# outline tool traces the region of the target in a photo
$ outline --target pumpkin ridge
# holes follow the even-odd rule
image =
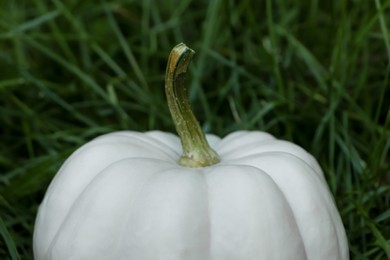
[[[233,150],[226,152],[219,152],[226,158],[230,159],[235,159],[250,155],[259,154],[263,152],[285,152],[297,157],[303,160],[307,163],[312,166],[312,167],[319,175],[323,176],[323,174],[320,166],[314,157],[303,148],[295,144],[285,140],[275,139],[270,139],[266,140],[262,140],[258,142],[254,142],[248,146],[239,147]],[[256,152],[257,149],[260,152]],[[239,155],[239,157],[236,156]]]
[[[152,130],[153,131],[148,131],[143,134],[147,135],[150,138],[155,142],[162,146],[167,148],[168,149],[173,153],[179,157],[181,155],[181,151],[180,140],[178,136],[174,134],[167,132]],[[170,144],[170,145],[158,139],[162,138],[154,135],[156,135],[157,134],[162,134],[166,136],[175,137],[173,138],[177,139],[177,144]],[[175,146],[177,147],[172,147]]]
[[[241,139],[246,137],[251,134],[254,138],[249,142],[253,143],[253,139],[260,137],[258,136],[263,134],[266,139],[261,139],[257,141],[255,140],[256,143],[260,143],[264,141],[275,140],[276,140],[276,138],[270,134],[260,131],[250,131],[240,130],[242,131],[235,132],[224,137],[222,141],[214,148],[225,153],[230,151],[233,150],[240,149],[248,145],[248,141],[244,142],[241,140],[238,145],[232,145],[232,142],[238,142],[240,138]],[[227,151],[224,151],[225,147],[227,148]]]
[[[226,180],[225,178],[231,178],[231,173],[234,176],[245,176],[244,178],[245,182],[249,182],[253,179],[252,183],[256,183],[260,187],[264,186],[264,180],[267,180],[267,186],[272,183],[273,188],[267,190],[266,194],[272,190],[272,194],[276,193],[279,194],[281,201],[281,205],[283,205],[283,211],[285,210],[290,213],[290,221],[296,225],[292,230],[298,231],[292,233],[300,237],[300,241],[295,249],[306,255],[306,251],[301,234],[299,231],[299,228],[297,224],[296,219],[285,195],[276,182],[263,170],[251,165],[223,164],[219,165],[208,169],[205,173],[209,187],[215,187],[213,193],[217,194],[219,193],[215,193],[219,188],[217,187],[221,184],[221,179]],[[214,221],[210,220],[212,225],[213,221],[216,223],[222,221],[220,217],[224,218],[224,216],[218,215],[213,216]],[[242,257],[238,259],[246,259],[243,254],[235,257]],[[216,200],[214,207],[222,201]],[[230,173],[227,177],[223,177],[226,172]],[[220,254],[216,259],[223,259]],[[224,252],[219,248],[218,252]],[[284,207],[288,204],[288,208]],[[224,197],[221,193],[219,195]],[[209,195],[209,201],[211,198]],[[215,237],[214,239],[213,239],[215,244]],[[300,258],[300,260],[305,260],[301,258]],[[216,174],[217,176],[213,178]],[[209,232],[212,234],[214,232]],[[253,241],[252,239],[248,241]],[[258,245],[261,247],[261,244]],[[267,251],[268,253],[271,251]]]
[[[322,172],[318,172],[311,164],[304,159],[299,156],[296,155],[291,152],[283,151],[279,151],[276,150],[272,151],[263,151],[251,154],[246,155],[241,157],[233,158],[228,159],[233,162],[239,160],[244,160],[249,159],[252,157],[272,155],[280,155],[284,154],[295,158],[299,160],[306,165],[321,178],[323,182],[327,182],[325,180]]]
[[[148,134],[148,132],[143,133],[139,133],[136,135],[131,131],[119,131],[111,134],[107,134],[107,136],[111,138],[114,136],[114,137],[118,137],[125,138],[124,142],[132,146],[136,145],[139,146],[146,147],[150,146],[155,149],[153,149],[149,148],[151,152],[156,152],[156,150],[172,158],[178,154],[178,151],[176,151],[171,148],[164,143],[159,141],[155,138],[152,136]],[[92,144],[94,145],[107,143],[109,144],[118,142],[123,143],[118,140],[108,140],[105,142],[99,142],[103,140],[95,139],[94,138],[93,142],[87,144]],[[133,143],[137,141],[137,142],[141,142],[141,144],[135,144]],[[165,150],[168,150],[173,153],[171,154]],[[133,135],[135,136],[129,136],[131,135],[129,134]]]
[[[172,162],[176,163],[175,158],[169,158],[172,160],[161,159],[155,158],[160,156],[155,155],[155,157],[126,157],[115,160],[108,164],[97,173],[90,179],[88,183],[86,183],[80,192],[79,196],[82,192],[97,176],[98,175],[107,168],[116,163],[120,162],[121,160],[128,159],[146,159],[153,160],[153,159],[166,162]],[[59,170],[55,177],[53,179],[51,184],[50,185],[48,190],[55,189],[55,187],[61,183],[61,178],[63,178],[62,172],[66,170],[68,165],[72,162],[71,158],[69,158],[63,165]],[[106,142],[104,143],[90,143],[88,144],[92,144],[87,147],[84,146],[75,151],[79,154],[83,152],[88,153],[88,149],[86,152],[86,149],[95,148],[99,146],[109,145],[110,146],[116,146],[115,142]],[[50,201],[51,199],[51,194],[50,192],[45,200],[46,201]],[[143,146],[139,145],[136,145],[132,144],[132,148],[136,146],[141,147]],[[148,151],[154,152],[156,152],[155,151],[151,149]],[[78,196],[77,194],[76,199]]]
[[[211,168],[215,168],[213,167],[206,167],[208,168],[199,169],[203,177],[204,183],[206,188],[207,206],[208,231],[209,235],[208,252],[207,251],[208,258],[203,260],[211,260],[211,245],[213,237],[212,234],[211,229],[212,231],[211,220],[211,216],[210,211],[211,213],[210,206],[210,186],[208,182],[208,177],[206,176],[209,176],[208,172]],[[214,167],[220,167],[220,164],[219,164]]]
[[[202,169],[198,168],[192,168],[188,169],[177,164],[173,167],[158,171],[158,174],[154,174],[148,181],[148,182],[144,184],[142,188],[138,189],[139,190],[137,198],[142,198],[142,191],[144,191],[148,185],[153,185],[155,180],[157,184],[162,179],[156,180],[156,178],[163,175],[164,173],[169,175],[163,178],[167,178],[166,182],[171,179],[175,179],[179,176],[189,175],[189,173],[184,171],[190,170],[192,172],[191,175],[197,176],[202,175]],[[125,222],[126,224],[122,231],[128,231],[128,233],[134,234],[134,227],[137,227],[133,223],[135,222],[134,219],[138,218],[142,211],[138,211],[134,214],[131,214],[131,209],[128,212],[128,217]],[[128,207],[134,209],[137,199],[134,199],[132,205]],[[131,240],[135,239],[132,235]],[[203,258],[202,258],[202,260],[208,260]],[[180,259],[186,259],[184,258],[177,258]],[[209,226],[209,222],[208,225]]]
[[[337,213],[337,209],[334,203],[334,199],[327,185],[324,185],[325,180],[316,174],[310,174],[306,171],[302,171],[305,175],[301,175],[302,180],[307,180],[304,182],[311,183],[304,186],[307,188],[313,187],[314,182],[317,189],[315,193],[317,196],[315,200],[313,198],[312,202],[327,202],[321,204],[321,208],[325,206],[325,210],[321,211],[326,215],[327,219],[331,224],[332,234],[337,237],[337,247],[341,249],[345,245],[340,245],[338,241],[347,241],[343,239],[345,236],[344,229],[335,228],[338,226],[342,225],[341,219]],[[314,171],[305,161],[298,157],[292,154],[285,152],[281,152],[278,154],[294,159],[289,161],[290,166],[294,161],[299,164],[309,169],[314,172]],[[305,228],[307,223],[302,223],[301,227],[299,220],[297,223],[300,231]],[[270,152],[265,157],[272,158],[274,161],[276,158],[274,153]],[[313,247],[306,244],[312,242],[304,238],[305,249]],[[269,174],[269,171],[262,169],[264,172],[274,179],[273,174]],[[249,156],[246,158],[241,158],[241,160],[249,160],[254,159]],[[296,216],[297,209],[293,209],[294,216]],[[285,195],[287,199],[289,198],[283,189],[282,191]],[[279,182],[276,182],[279,188],[280,187]],[[286,159],[281,158],[282,162]],[[343,258],[335,258],[338,259],[345,259]],[[289,199],[289,206],[291,203]],[[309,257],[310,260],[314,258]],[[293,166],[291,169],[295,169]],[[308,189],[307,193],[310,193]],[[340,254],[339,250],[337,253]]]
[[[164,149],[168,150],[173,153],[175,154],[179,154],[180,152],[167,145],[166,143],[162,142],[157,138],[153,135],[153,133],[158,132],[165,134],[171,134],[166,132],[153,130],[152,131],[148,131],[140,133],[139,134],[134,136],[137,139],[141,141],[146,145],[150,145],[157,149],[163,151],[164,153]],[[129,133],[133,134],[133,131],[120,131],[113,133],[117,136],[124,137],[129,137],[128,134]]]
[[[126,233],[127,229],[126,227],[132,223],[131,219],[135,217],[131,213],[134,207],[135,203],[141,192],[141,190],[145,188],[151,181],[155,176],[155,175],[169,171],[175,168],[175,165],[172,165],[172,168],[165,169],[163,170],[159,169],[154,173],[139,187],[135,193],[135,197],[133,198],[129,204],[128,208],[126,208],[126,212],[125,214],[126,216],[124,222],[126,225],[120,230],[120,234],[118,236],[118,241],[121,241],[122,243],[116,243],[116,248],[114,249],[117,253],[119,250],[121,244],[122,246],[122,244],[124,240],[123,238]]]
[[[164,160],[157,159],[151,158],[124,158],[122,159],[114,162],[110,164],[104,168],[100,170],[98,174],[96,174],[94,178],[89,182],[75,198],[72,204],[69,208],[66,216],[58,227],[54,237],[53,236],[52,241],[46,251],[44,255],[48,255],[52,251],[52,247],[55,246],[62,229],[65,228],[66,222],[68,218],[72,213],[75,207],[77,207],[77,203],[81,200],[80,199],[87,191],[93,183],[101,181],[99,177],[100,176],[106,172],[109,168],[119,166],[115,164],[124,162],[130,160],[134,160],[138,162],[141,160],[150,161],[150,160],[155,161],[159,163],[163,162],[169,165],[170,165],[170,163]],[[153,174],[154,175],[158,173],[162,172],[160,168],[156,168],[156,172],[151,174]],[[173,163],[170,169],[174,168],[174,164]],[[75,227],[74,229],[76,230],[79,228]],[[151,176],[149,179],[153,178]],[[147,163],[149,162],[144,162]],[[54,258],[49,258],[52,259]]]
[[[255,167],[253,167],[262,172],[270,178],[277,188],[281,196],[283,196],[285,204],[289,209],[289,211],[294,219],[294,222],[298,230],[299,237],[303,247],[305,258],[306,259],[299,259],[302,260],[307,260],[308,258],[308,256],[305,243],[301,233],[300,230],[293,208],[291,206],[285,193],[270,175],[267,174],[267,172],[258,168]],[[262,181],[257,174],[255,177],[259,183],[260,182]]]
[[[151,136],[145,134],[148,132],[144,133],[140,133],[132,131],[118,131],[116,132],[110,133],[97,137],[89,142],[81,146],[74,151],[65,161],[58,171],[59,173],[64,168],[71,162],[73,158],[78,156],[78,155],[91,147],[96,147],[96,146],[109,144],[112,145],[117,142],[110,140],[103,140],[105,139],[112,138],[110,137],[115,136],[127,137],[129,136],[121,135],[118,134],[122,133],[127,133],[133,135],[134,135],[135,139],[140,140],[138,141],[143,141],[144,140],[138,138],[143,135],[148,137],[150,138]],[[163,153],[171,157],[171,156],[162,149],[154,145],[153,146],[153,142],[145,142],[145,144],[151,145]],[[177,152],[173,150],[162,142],[158,142],[176,154]],[[129,142],[129,145],[133,146],[134,144]],[[151,149],[150,152],[155,152],[155,151]],[[128,138],[127,140],[133,140],[129,138]],[[54,177],[55,178],[58,174]]]

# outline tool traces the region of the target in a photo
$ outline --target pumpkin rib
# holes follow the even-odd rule
[[[254,131],[238,131],[230,134],[223,138],[219,144],[215,147],[214,148],[219,151],[223,153],[227,153],[231,150],[236,151],[234,150],[240,149],[254,142],[260,143],[264,141],[275,140],[276,140],[276,138],[270,134],[264,132]],[[257,141],[255,140],[258,139]]]
[[[211,244],[213,239],[213,235],[211,231],[212,229],[211,217],[210,198],[210,186],[208,182],[207,173],[207,169],[211,168],[209,167],[205,168],[202,169],[204,170],[200,170],[201,175],[203,176],[203,180],[206,188],[206,193],[207,201],[206,199],[207,207],[207,216],[209,228],[209,242],[207,255],[208,255],[207,259],[203,259],[206,260],[212,260],[211,257]]]
[[[165,143],[160,141],[152,136],[148,134],[148,132],[143,133],[139,133],[130,131],[120,131],[108,134],[107,133],[106,138],[112,139],[112,137],[117,137],[124,138],[124,140],[110,140],[106,143],[112,143],[116,142],[121,143],[125,142],[125,143],[130,145],[134,145],[134,142],[141,142],[141,144],[137,143],[137,146],[147,147],[151,146],[151,151],[156,152],[156,150],[171,157],[175,157],[180,154],[178,150],[173,149]],[[101,139],[100,138],[94,139],[93,143],[100,143]]]
[[[152,160],[157,165],[161,165],[162,162],[166,163],[171,169],[176,166],[168,162],[163,160],[155,159],[143,158],[145,159],[137,158],[125,158],[115,162],[106,167],[99,172],[93,180],[89,183],[85,187],[80,193],[74,200],[71,206],[68,211],[67,215],[62,222],[58,227],[56,234],[46,252],[45,255],[52,251],[52,247],[56,244],[59,235],[62,229],[66,228],[66,221],[79,205],[82,201],[82,197],[87,193],[92,186],[98,184],[104,180],[105,176],[102,176],[114,171],[111,169],[116,167],[120,168],[123,163],[127,164],[131,162],[128,161],[134,161],[138,163],[143,160],[146,165],[151,163]],[[152,175],[145,183],[152,179],[153,175],[157,174],[161,172],[161,168],[156,166],[155,172],[150,174]],[[81,223],[78,224],[81,225]]]
[[[107,138],[111,139],[113,135],[114,137],[117,133],[121,133],[125,132],[129,133],[134,134],[134,139],[132,139],[128,138],[128,141],[125,143],[132,146],[130,147],[132,148],[137,144],[134,144],[134,140],[135,139],[138,141],[143,141],[143,139],[140,139],[139,136],[143,135],[147,136],[143,133],[141,133],[130,131],[120,131],[112,133],[111,133],[100,136],[92,140],[91,142],[87,143],[80,147],[72,153],[70,157],[66,160],[60,168],[57,174],[54,178],[53,182],[57,176],[61,173],[62,169],[66,167],[72,160],[73,162],[73,158],[77,157],[86,150],[89,150],[93,148],[96,148],[101,145],[107,145],[107,144],[115,146],[117,143],[122,144],[122,142],[120,142],[109,140],[104,140]],[[163,148],[169,148],[168,146],[166,147],[162,147],[154,146],[154,148],[155,148],[161,152],[169,157],[172,156],[172,159],[176,157],[177,151],[170,149],[168,149],[175,153],[171,155],[164,150]],[[155,153],[156,151],[157,150],[149,149],[150,152]],[[147,142],[144,144],[151,145],[152,145],[152,142]],[[149,147],[144,145],[143,146],[138,144],[139,147]],[[156,154],[156,158],[158,157]]]
[[[52,195],[55,195],[54,194],[50,192],[50,190],[55,190],[64,185],[62,182],[63,182],[64,178],[69,179],[69,174],[63,174],[63,172],[67,172],[69,171],[68,167],[70,163],[74,163],[74,161],[72,160],[67,160],[68,163],[64,164],[64,166],[60,169],[58,173],[53,180],[49,187],[48,192],[49,190],[47,197],[45,198],[44,203],[52,200]],[[138,159],[153,159],[162,161],[167,162],[175,163],[176,162],[172,159],[168,160],[155,158],[141,157],[124,157],[110,162],[101,169],[101,171],[102,171],[113,164],[114,164],[124,159],[131,159],[129,158]],[[91,175],[86,182],[82,185],[81,186],[79,193],[75,195],[75,198],[88,186],[90,182],[94,180],[94,179],[98,173],[98,172],[94,173],[91,173]],[[106,144],[96,144],[96,146],[90,146],[90,149],[95,149],[92,151],[96,151],[96,148],[101,145],[108,145]],[[85,153],[88,153],[88,150],[83,149]],[[110,145],[115,146],[116,144],[111,143]]]
[[[212,191],[208,201],[213,201],[211,208],[219,208],[218,204],[222,201],[215,200],[217,192],[219,186],[229,180],[233,177],[238,180],[230,184],[226,184],[226,193],[220,194],[221,197],[226,198],[226,201],[230,201],[229,198],[232,194],[237,195],[235,186],[240,184],[240,180],[245,180],[244,183],[251,183],[257,187],[267,187],[272,186],[266,190],[268,191],[262,191],[262,189],[253,188],[249,190],[255,191],[260,194],[265,193],[255,199],[269,197],[270,202],[268,203],[272,204],[272,201],[276,199],[273,195],[278,194],[280,201],[280,206],[284,206],[279,208],[283,210],[284,213],[288,212],[290,222],[287,226],[291,228],[291,224],[293,223],[294,228],[290,230],[296,229],[296,231],[291,233],[299,237],[300,241],[296,246],[298,246],[295,250],[300,250],[300,256],[304,255],[306,257],[306,252],[301,235],[298,231],[298,227],[292,211],[283,193],[271,177],[260,169],[249,165],[225,164],[213,168],[205,169],[205,174],[207,178],[208,185]],[[218,224],[219,226],[222,219],[236,213],[232,211],[223,215],[211,215],[211,234],[217,234],[222,231],[226,232],[223,228],[213,229],[213,225]],[[245,218],[247,221],[249,216],[255,216],[260,217],[268,212],[264,211],[262,215],[255,214],[252,212],[248,215],[243,212],[240,212],[240,217],[247,216],[239,222],[246,223]],[[241,202],[235,202],[237,206],[244,202],[248,199],[252,197],[252,202],[253,198],[252,196],[241,198]],[[234,249],[230,248],[219,248],[218,252],[223,252],[232,250]],[[219,255],[214,259],[227,259],[226,255]],[[256,259],[262,259],[260,255],[264,256],[259,252],[255,254],[252,251],[252,255],[258,255]],[[239,259],[248,259],[243,255],[234,255]],[[228,226],[236,228],[238,226],[230,222]],[[215,240],[219,241],[217,236],[212,239],[216,244]],[[228,237],[227,235],[219,234],[219,237]],[[255,243],[256,241],[252,237],[249,241]],[[273,247],[267,248],[268,252],[271,252]],[[259,228],[262,226],[255,223],[255,227]],[[286,214],[279,214],[285,218],[286,218]],[[302,260],[306,258],[298,257],[297,259]],[[232,233],[230,239],[235,239]],[[240,247],[240,245],[236,244],[234,248]],[[237,259],[231,256],[228,259]],[[283,239],[287,239],[283,233]],[[277,238],[272,241],[279,241]],[[289,256],[284,259],[291,259]],[[273,218],[263,217],[269,219],[275,219]],[[210,247],[212,251],[214,245]],[[260,246],[263,244],[258,241]],[[267,237],[266,241],[270,242]],[[257,220],[261,222],[261,218]],[[256,246],[252,248],[260,248]],[[255,205],[259,203],[252,203]],[[249,229],[253,231],[253,228]]]
[[[294,155],[297,153],[302,156],[297,156],[303,159],[312,166],[319,175],[323,176],[321,168],[315,158],[304,149],[301,147],[291,142],[274,138],[273,136],[263,132],[259,133],[255,132],[245,131],[254,134],[257,136],[265,134],[264,135],[272,137],[272,139],[267,139],[253,140],[249,143],[244,142],[237,146],[232,145],[233,146],[230,150],[224,151],[224,149],[220,147],[214,147],[220,156],[225,158],[227,160],[240,158],[244,155],[250,155],[257,154],[256,150],[258,149],[267,152],[279,151],[284,152],[288,152]],[[236,137],[236,139],[241,138],[242,135]],[[232,144],[228,141],[228,145]],[[285,147],[279,147],[283,145]],[[235,156],[239,154],[239,157]]]
[[[261,169],[255,168],[258,170],[262,172],[270,178],[277,188],[283,198],[284,198],[285,206],[289,208],[289,213],[290,211],[292,216],[294,219],[293,223],[294,222],[298,230],[299,231],[299,226],[297,222],[296,215],[295,217],[294,211],[290,204],[286,195],[284,192],[270,175],[268,175],[266,171],[262,171]],[[306,247],[301,233],[302,232],[298,232],[300,240],[302,243],[303,248],[304,252],[305,259],[298,259],[301,260],[307,260],[307,252]],[[262,180],[258,177],[260,176],[256,176],[257,178],[258,183],[261,183]]]
[[[326,203],[321,203],[321,206],[325,206],[327,209],[322,211],[328,216],[327,218],[331,224],[332,231],[331,233],[337,236],[337,242],[332,242],[339,248],[346,248],[338,241],[346,241],[344,230],[339,228],[342,224],[341,219],[338,215],[336,206],[334,204],[334,200],[328,188],[317,174],[309,174],[310,172],[302,170],[301,172],[306,175],[300,178],[308,183],[305,188],[301,188],[302,191],[306,191],[307,194],[317,195],[317,202],[328,202]],[[297,168],[299,164],[312,171],[314,170],[303,160],[289,153],[279,153],[279,157],[271,152],[269,154],[262,154],[263,160],[259,160],[258,156],[252,156],[252,158],[242,158],[241,160],[252,160],[251,165],[256,165],[256,161],[258,167],[268,174],[275,180],[279,187],[284,182],[276,181],[275,177],[280,174],[277,170],[274,171],[275,174],[270,174],[270,171],[263,168],[271,167],[274,165],[279,165],[285,163],[288,157],[289,159],[287,164],[291,167],[285,169],[291,169],[298,173]],[[299,216],[297,219],[298,226],[301,232],[307,227],[308,221],[301,221]],[[283,188],[282,190],[289,202],[289,206],[295,204],[285,192],[290,192],[291,188]],[[304,199],[305,200],[299,199],[296,201],[307,201],[307,199],[313,200],[313,196],[309,196]],[[304,239],[306,248],[312,248],[305,243],[311,243],[311,240]],[[299,212],[296,207],[292,207],[295,216]],[[257,163],[266,160],[268,163],[262,166]],[[314,182],[316,187],[315,192],[311,192]],[[279,162],[270,162],[269,160],[273,161],[277,159],[277,157]],[[300,175],[296,175],[294,179],[295,180]],[[309,255],[311,251],[307,251]],[[345,258],[337,258],[341,260]],[[308,177],[310,181],[307,181]],[[313,259],[310,256],[309,259]],[[298,164],[294,167],[297,162]]]
[[[321,170],[319,171],[317,170],[318,168],[309,163],[309,162],[300,156],[298,156],[295,154],[291,152],[279,150],[276,150],[272,151],[263,151],[250,154],[241,157],[233,158],[229,158],[224,160],[234,161],[233,162],[237,161],[251,159],[249,158],[260,156],[260,157],[270,155],[281,155],[285,154],[286,155],[291,156],[301,161],[306,165],[314,172],[315,172],[317,176],[321,178],[324,183],[326,183],[326,181]],[[316,162],[315,160],[312,162]],[[221,158],[224,159],[224,157]]]
[[[62,172],[66,170],[70,163],[73,163],[73,158],[81,156],[81,154],[85,154],[89,152],[89,150],[95,150],[100,147],[103,150],[108,149],[103,146],[109,146],[116,147],[116,149],[118,145],[124,145],[123,143],[116,140],[115,141],[97,142],[97,139],[77,149],[64,163],[63,166],[59,169],[58,173],[54,178],[51,185],[53,185],[57,182],[56,178],[61,178]],[[159,155],[164,154],[167,156],[166,159],[170,158],[173,162],[176,158],[172,157],[162,149],[157,149],[162,153],[156,154],[152,157],[147,157],[141,156],[140,158],[137,154],[137,157],[125,157],[112,162],[110,163],[114,163],[122,159],[127,158],[139,158],[156,159],[160,157]],[[149,147],[139,144],[135,144],[130,138],[126,145],[131,145],[132,150],[134,150],[134,147],[144,148],[145,147]],[[148,148],[148,152],[156,153],[156,150]],[[111,134],[107,134],[106,137],[107,137]],[[141,140],[137,138],[137,141]]]
[[[177,136],[171,133],[164,132],[155,130],[151,131],[148,131],[143,134],[147,135],[150,138],[157,141],[161,144],[168,148],[176,154],[177,154],[177,157],[180,157],[182,150],[180,140]]]
[[[172,168],[165,169],[163,170],[159,169],[153,174],[139,187],[135,193],[135,197],[133,198],[129,204],[128,208],[126,208],[125,218],[124,223],[128,223],[125,227],[132,223],[130,220],[135,217],[134,216],[129,214],[134,210],[134,205],[136,200],[138,199],[141,192],[152,180],[157,174],[161,174],[168,171],[173,170],[175,165],[172,165]],[[124,241],[123,237],[124,237],[126,229],[128,228],[122,228],[120,232],[118,239],[120,241]],[[121,244],[122,243],[117,243],[116,250],[117,251],[118,251]],[[139,159],[134,158],[137,160]]]
[[[160,244],[162,240],[166,243],[170,242],[166,249],[159,249],[165,253],[169,252],[175,257],[186,253],[187,247],[191,248],[192,244],[186,244],[186,240],[194,240],[191,235],[193,233],[186,234],[194,225],[198,226],[200,222],[208,228],[199,232],[204,236],[206,231],[209,230],[209,221],[204,216],[208,214],[205,210],[202,210],[203,216],[193,216],[190,218],[196,222],[181,228],[182,221],[188,222],[188,217],[177,216],[177,212],[181,212],[186,215],[187,210],[182,209],[183,205],[181,200],[190,201],[186,206],[192,208],[205,208],[206,204],[204,204],[207,199],[203,201],[203,205],[195,203],[200,197],[207,198],[205,193],[201,192],[196,196],[187,193],[187,185],[192,183],[193,176],[200,181],[197,183],[206,189],[200,169],[189,169],[189,172],[183,172],[181,166],[165,169],[152,177],[154,178],[147,183],[140,192],[139,199],[132,207],[135,212],[127,221],[127,228],[123,228],[130,234],[138,234],[137,230],[145,224],[142,220],[145,213],[153,219],[158,216],[159,218],[159,228],[152,231],[156,233],[153,237],[137,237],[131,236],[131,241],[136,241],[135,244],[143,248],[142,257],[135,252],[131,259],[166,259],[160,256],[161,251],[156,251],[156,258],[149,258],[148,251],[144,246],[146,243],[148,246],[155,245],[151,248],[159,248],[155,244]],[[162,208],[159,208],[155,200],[157,198],[169,203],[171,196],[175,194],[179,190],[181,190],[181,198],[176,196],[174,202],[181,201],[178,205],[174,205],[167,216],[165,211],[170,208],[170,204],[166,205],[164,203]],[[193,259],[204,259],[204,246],[201,251],[189,250],[193,254],[202,254],[202,258],[190,258]],[[171,234],[165,229],[160,230],[161,226],[166,227],[172,225],[172,221],[176,222],[169,230],[174,233]],[[149,191],[156,191],[153,189],[162,185],[168,190],[160,189],[155,193],[150,194]],[[196,240],[207,247],[210,242],[202,240]],[[148,207],[135,210],[142,205],[154,205],[154,207]],[[174,234],[179,231],[184,234],[181,240],[177,240],[180,234]],[[172,246],[172,241],[176,241],[180,242]],[[191,187],[192,190],[200,191],[197,188]],[[156,197],[160,192],[162,197]],[[184,257],[176,259],[189,259]],[[133,247],[128,245],[129,250]],[[141,224],[137,221],[141,220]],[[156,234],[159,238],[155,238]]]

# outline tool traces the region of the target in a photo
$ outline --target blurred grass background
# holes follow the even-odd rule
[[[275,0],[152,1],[118,0],[109,1],[75,0],[0,0],[0,255],[0,259],[32,259],[32,235],[37,208],[51,179],[67,156],[84,143],[101,134],[122,129],[141,131],[155,129],[174,131],[164,95],[164,78],[167,56],[174,45],[182,41],[197,51],[188,78],[189,95],[193,108],[205,131],[223,136],[233,131],[242,129],[267,131],[279,138],[290,140],[305,148],[317,158],[322,166],[341,213],[348,235],[352,259],[390,259],[390,109],[390,0],[333,0],[329,1]]]

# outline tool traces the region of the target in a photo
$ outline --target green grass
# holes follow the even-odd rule
[[[32,259],[32,235],[37,208],[51,179],[67,156],[78,147],[98,135],[112,131],[126,129],[145,131],[152,129],[174,131],[164,96],[164,75],[167,56],[174,45],[182,41],[198,52],[191,66],[188,84],[192,105],[204,129],[222,136],[239,129],[260,130],[269,132],[279,138],[290,140],[305,148],[319,160],[341,213],[348,235],[352,259],[390,259],[390,253],[390,34],[390,0],[322,1],[283,0],[251,1],[247,0],[211,1],[130,1],[24,0],[12,1],[0,0],[0,259]]]

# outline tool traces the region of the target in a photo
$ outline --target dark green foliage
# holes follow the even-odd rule
[[[0,0],[0,259],[32,259],[32,236],[35,214],[49,182],[67,156],[82,144],[101,134],[117,130],[145,131],[155,129],[174,131],[164,96],[164,77],[166,60],[172,47],[182,41],[197,52],[191,67],[188,82],[189,94],[195,113],[206,131],[222,135],[241,129],[268,131],[277,137],[290,140],[302,146],[315,156],[322,166],[343,218],[349,239],[352,259],[390,259],[390,101],[390,0],[354,0],[308,1],[296,0],[254,1],[244,0],[210,1],[166,0],[162,1],[22,0],[14,1]]]

